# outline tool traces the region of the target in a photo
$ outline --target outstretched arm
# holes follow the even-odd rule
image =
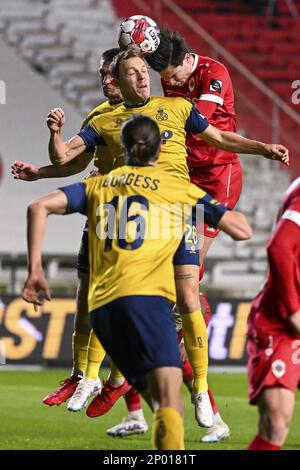
[[[269,159],[281,161],[283,163],[288,166],[289,164],[289,152],[285,147],[279,144],[267,144],[249,139],[243,137],[233,132],[222,131],[210,125],[200,134],[197,135],[210,145],[218,148],[232,152],[239,153],[261,155]]]
[[[217,227],[230,236],[235,240],[246,240],[252,237],[253,233],[251,227],[248,223],[246,217],[241,213],[237,211],[229,211],[229,210],[224,213]]]
[[[60,165],[51,165],[43,167],[38,167],[32,164],[21,161],[16,161],[11,167],[11,172],[15,180],[16,179],[26,181],[34,181],[39,179],[48,178],[67,177],[79,173],[85,169],[93,158],[93,154],[85,153],[64,164]]]
[[[27,234],[28,256],[28,276],[25,282],[21,297],[26,301],[34,304],[35,310],[44,302],[38,298],[41,291],[47,300],[51,300],[50,292],[43,271],[41,257],[42,243],[46,226],[48,215],[52,213],[59,214],[65,214],[68,202],[66,195],[63,191],[58,190],[31,203],[27,212]]]
[[[231,211],[208,194],[203,191],[199,188],[197,188],[197,192],[202,194],[197,204],[202,205],[204,209],[204,222],[223,231],[234,239],[237,240],[245,240],[251,238],[252,234],[252,230],[245,217],[242,213],[235,211]],[[196,218],[198,218],[198,214],[196,210]]]

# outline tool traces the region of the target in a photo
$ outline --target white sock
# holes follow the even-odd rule
[[[129,416],[132,418],[140,421],[144,421],[144,417],[143,410],[141,409],[137,410],[134,411],[130,412],[129,411]]]

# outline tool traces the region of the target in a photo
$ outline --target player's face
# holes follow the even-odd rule
[[[171,65],[159,74],[166,82],[172,86],[183,86],[186,81],[189,77],[192,71],[192,63],[189,55],[186,55],[185,59],[183,60],[183,64],[176,67]]]
[[[120,75],[118,79],[118,83],[122,92],[123,98],[126,103],[131,104],[137,104],[145,102],[149,98],[150,94],[150,80],[147,67],[145,63],[141,58],[137,57],[133,57],[123,61],[120,65]]]
[[[111,102],[116,101],[122,99],[122,96],[119,88],[112,76],[109,70],[109,64],[104,62],[105,63],[101,63],[100,70],[99,70],[103,92],[106,98]]]

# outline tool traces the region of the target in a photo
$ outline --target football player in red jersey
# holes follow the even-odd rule
[[[156,51],[145,59],[152,68],[160,73],[162,86],[165,96],[173,97],[178,96],[184,97],[195,105],[198,110],[207,118],[210,123],[221,130],[236,132],[236,116],[234,106],[234,95],[231,79],[227,68],[221,63],[209,57],[205,57],[189,51],[182,36],[176,32],[171,33],[166,29],[162,29],[160,45]],[[186,141],[188,156],[187,162],[191,181],[195,184],[211,194],[227,206],[233,209],[238,201],[242,188],[242,168],[237,154],[221,150],[211,146],[202,140],[188,133]],[[215,416],[214,424],[202,438],[202,442],[217,442],[230,435],[229,427],[223,421],[212,396],[209,391]],[[199,278],[200,282],[204,273],[204,259],[214,239],[219,232],[205,223],[204,228],[204,242],[200,253],[201,261]]]
[[[285,196],[283,204],[280,210],[277,225],[267,248],[270,268],[264,288],[253,301],[248,321],[248,355],[249,395],[250,403],[258,406],[259,414],[259,429],[258,433],[249,446],[248,450],[280,450],[286,439],[293,414],[296,390],[300,387],[300,176],[290,187]]]

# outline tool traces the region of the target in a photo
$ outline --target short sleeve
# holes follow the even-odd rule
[[[199,112],[195,106],[193,106],[191,110],[190,114],[186,122],[185,130],[193,134],[197,134],[201,133],[205,131],[209,125],[209,123],[205,117]]]
[[[219,105],[223,105],[226,92],[231,82],[230,76],[228,71],[225,66],[215,61],[203,74],[201,78],[201,86],[199,98],[199,101],[204,100],[214,102]]]
[[[82,139],[84,142],[86,146],[86,151],[90,153],[92,153],[95,151],[95,147],[100,145],[102,146],[106,146],[106,143],[103,137],[89,124],[85,125],[78,134]]]
[[[227,208],[209,195],[205,193],[205,195],[198,200],[196,205],[200,210],[201,206],[204,210],[204,222],[212,227],[217,228],[220,220],[224,214],[229,209]]]
[[[67,211],[66,209],[66,214],[76,213],[78,212],[82,214],[86,214],[86,187],[85,183],[77,183],[59,188],[58,189],[64,192],[67,198],[68,202]]]

